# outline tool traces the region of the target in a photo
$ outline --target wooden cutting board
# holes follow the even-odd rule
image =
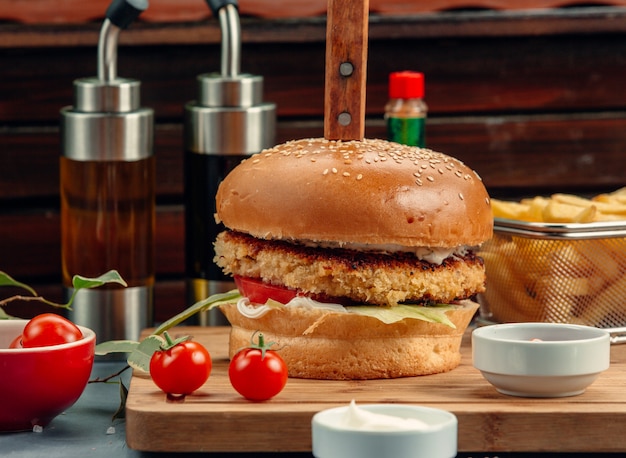
[[[239,396],[229,383],[227,372],[228,327],[188,327],[174,329],[173,335],[191,335],[209,348],[214,364],[210,378],[202,388],[182,402],[169,402],[146,374],[135,373],[131,381],[126,409],[126,425],[127,443],[130,448],[143,451],[176,452],[206,451],[211,452],[305,452],[311,450],[311,418],[319,410],[346,405],[353,399],[359,404],[378,403],[405,403],[440,408],[453,412],[459,418],[458,447],[461,452],[538,451],[571,452],[623,452],[626,448],[626,437],[623,433],[626,422],[626,345],[613,345],[610,366],[582,395],[556,399],[525,399],[501,395],[472,367],[469,333],[462,344],[462,365],[450,372],[436,375],[386,380],[356,381],[328,381],[289,379],[285,388],[277,397],[265,402],[250,402]]]

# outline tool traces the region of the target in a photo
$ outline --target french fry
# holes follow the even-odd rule
[[[581,255],[585,259],[581,261],[581,265],[588,265],[593,271],[589,274],[603,279],[607,282],[611,282],[623,275],[623,268],[614,257],[612,248],[601,243],[588,243],[594,241],[581,241],[581,243],[577,243],[573,246]]]
[[[527,213],[528,221],[534,221],[538,222],[542,221],[542,214],[545,208],[551,199],[539,196],[537,196],[531,199],[523,199],[520,203],[527,205]]]
[[[498,217],[530,222],[563,223],[583,223],[626,220],[626,186],[613,192],[601,194],[588,198],[566,193],[555,193],[548,197],[537,196],[533,198],[525,198],[519,202],[505,201],[491,198],[494,217]]]
[[[568,203],[560,202],[555,200],[551,200],[542,212],[543,222],[554,223],[592,222],[597,210],[595,206],[582,207]]]
[[[607,287],[590,302],[586,307],[581,317],[587,325],[604,327],[611,326],[623,326],[623,322],[626,317],[626,312],[623,300],[626,293],[626,278],[622,278]]]
[[[607,214],[626,215],[626,204],[619,203],[620,196],[618,195],[606,201],[589,199],[567,194],[553,194],[552,199],[557,202],[585,208],[591,206],[595,206],[601,212]]]
[[[481,255],[485,262],[487,278],[487,291],[492,289],[495,296],[506,297],[507,299],[504,304],[510,310],[510,314],[518,316],[522,316],[529,320],[535,319],[536,314],[541,309],[534,299],[529,295],[523,281],[512,268],[508,258],[497,253],[489,252],[483,252]],[[512,320],[501,317],[495,317],[499,320],[510,321]]]
[[[487,271],[487,291],[483,294],[495,321],[539,321],[575,323],[601,327],[626,327],[626,237],[612,237],[582,240],[566,240],[538,239],[513,235],[496,235],[492,240],[486,243],[481,251]],[[491,199],[494,216],[531,222],[558,223],[589,223],[601,221],[626,221],[626,186],[613,192],[601,194],[588,198],[565,193],[555,193],[548,197],[537,196],[516,202],[508,202]]]
[[[614,203],[618,203],[626,206],[626,186],[611,193],[603,194],[598,195],[592,198],[592,200],[601,202]]]
[[[495,217],[518,220],[527,220],[527,206],[521,203],[515,202],[511,202],[492,199],[491,204],[493,213]]]

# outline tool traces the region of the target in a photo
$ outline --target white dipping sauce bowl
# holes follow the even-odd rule
[[[344,424],[344,419],[349,406],[327,409],[315,414],[312,420],[312,451],[315,458],[410,458],[420,457],[439,458],[454,458],[457,454],[458,422],[456,416],[448,411],[426,407],[397,404],[359,404],[359,408],[375,413],[403,418],[413,418],[428,424],[427,428],[421,430],[379,431],[352,429]]]
[[[512,323],[485,326],[475,329],[472,334],[472,352],[473,364],[492,385],[501,393],[512,396],[531,397],[561,397],[579,395],[610,365],[610,335],[608,331],[594,327],[557,323]]]

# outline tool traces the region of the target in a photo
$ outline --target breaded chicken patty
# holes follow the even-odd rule
[[[468,298],[485,289],[485,272],[482,260],[470,251],[462,257],[452,256],[445,259],[440,265],[421,260],[412,253],[402,252],[387,254],[338,248],[324,249],[293,244],[283,241],[262,240],[239,232],[227,231],[220,233],[215,243],[215,262],[228,274],[259,279],[267,283],[298,290],[308,295],[317,295],[349,299],[353,302],[392,306],[405,302],[416,303],[449,303]]]

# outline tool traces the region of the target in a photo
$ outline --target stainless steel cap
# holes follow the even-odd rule
[[[198,76],[198,100],[190,102],[185,106],[185,129],[184,138],[186,151],[201,154],[224,155],[247,155],[256,153],[275,144],[276,118],[276,107],[274,103],[262,102],[263,94],[263,76],[244,74],[234,76],[223,76],[218,73],[208,73]]]
[[[233,77],[223,76],[219,73],[208,73],[197,76],[198,88],[198,104],[207,107],[234,107],[247,108],[262,103],[263,93],[263,77],[261,76],[246,74],[240,74]]]
[[[91,112],[124,113],[133,111],[140,108],[140,81],[132,79],[119,78],[113,81],[109,81],[105,82],[96,77],[80,78],[74,82],[74,88],[75,110],[81,112]]]
[[[140,108],[140,81],[120,78],[105,82],[95,77],[76,80],[74,84],[75,106],[62,108],[61,113],[61,132],[62,156],[79,161],[135,161],[147,158],[153,154],[153,130],[154,118],[153,109]]]

